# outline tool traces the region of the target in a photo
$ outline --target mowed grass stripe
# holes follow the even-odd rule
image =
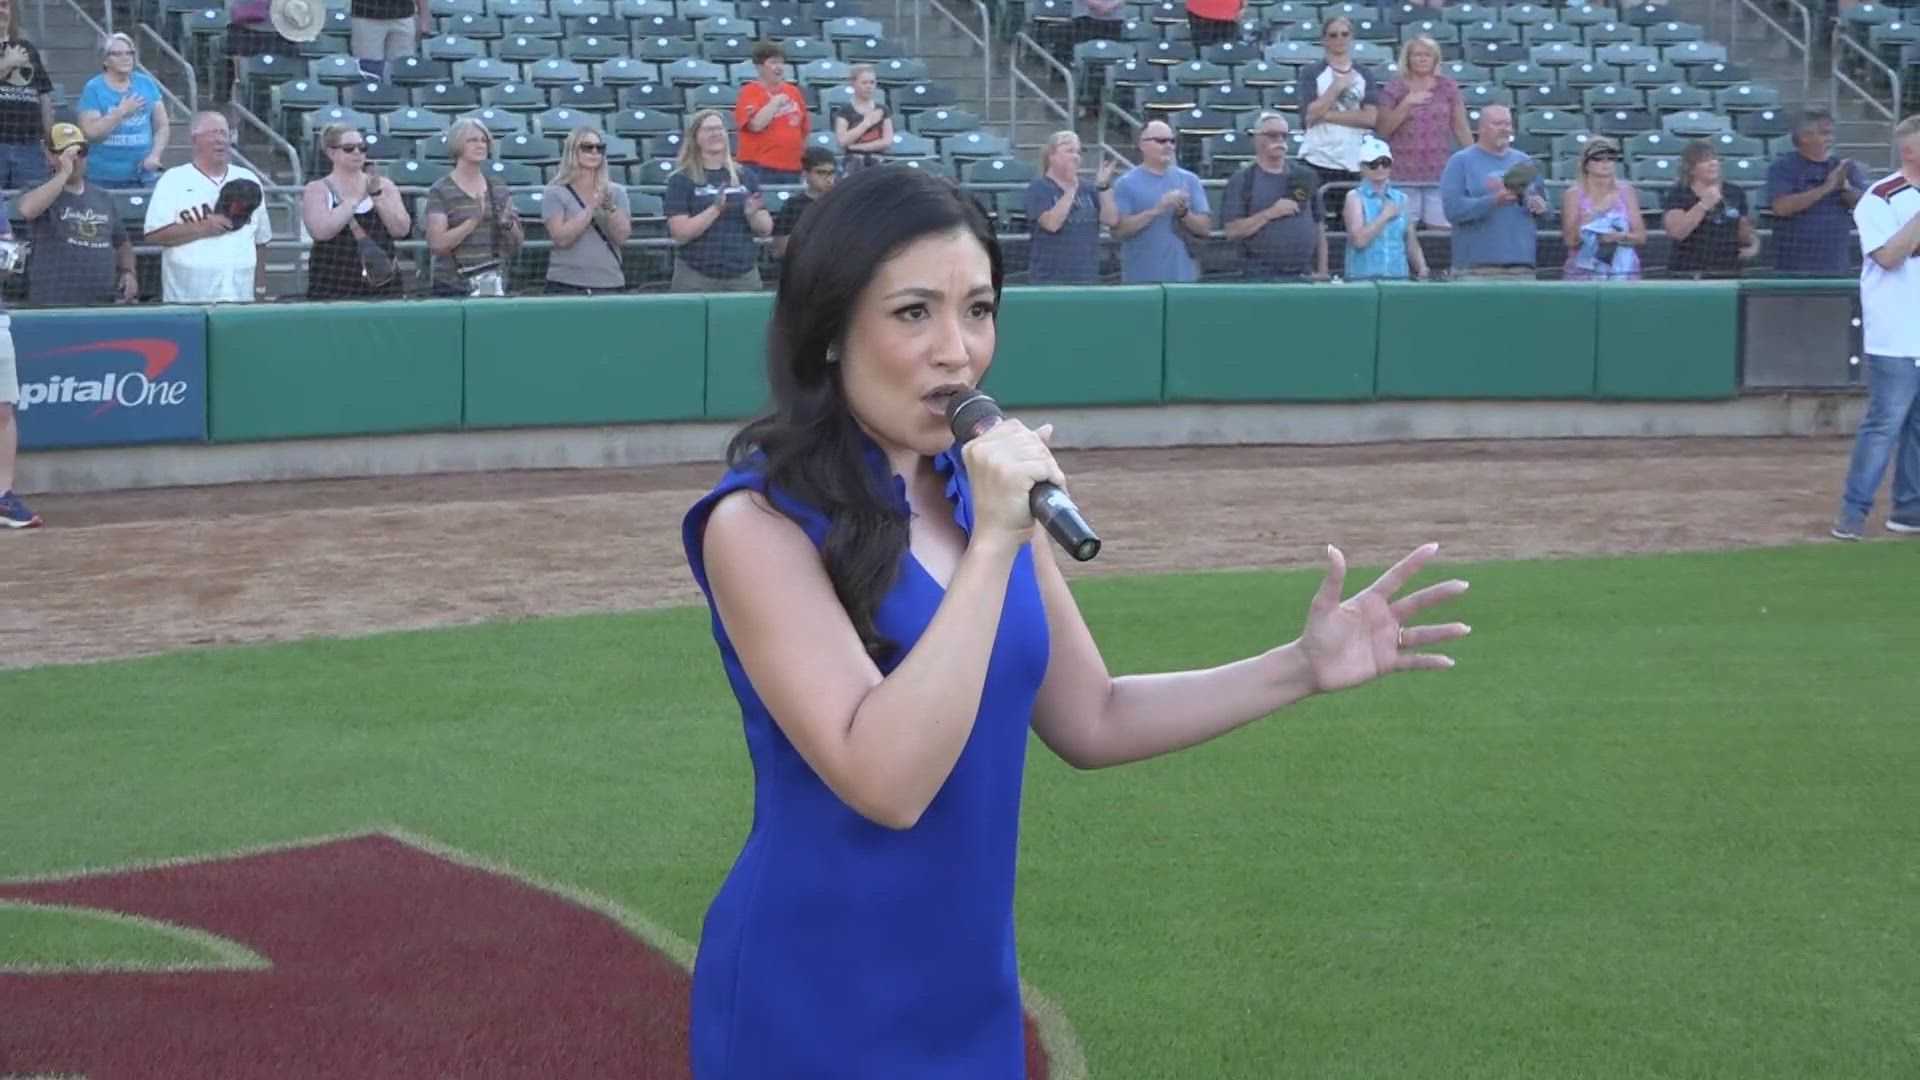
[[[1309,704],[1182,755],[1103,772],[1075,774],[1034,746],[1018,902],[1025,973],[1074,1023],[1094,1077],[1910,1077],[1920,1059],[1920,821],[1916,588],[1920,545],[1874,544],[1433,568],[1415,585],[1463,572],[1475,587],[1444,615],[1475,625],[1454,672],[1400,678]],[[393,825],[613,898],[689,939],[748,822],[750,773],[701,609],[679,609],[183,654],[102,665],[3,672],[0,877],[164,858]],[[1317,572],[1084,580],[1075,588],[1116,673],[1223,662],[1296,634]],[[1379,571],[1354,567],[1350,592]]]

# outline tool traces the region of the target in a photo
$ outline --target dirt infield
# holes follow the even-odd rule
[[[176,489],[35,499],[48,527],[0,537],[0,668],[77,661],[194,647],[693,602],[699,599],[681,554],[678,527],[684,509],[719,476],[717,464],[657,468],[370,479]],[[1836,506],[1850,439],[1776,439],[1566,440],[1064,452],[1061,457],[1078,502],[1106,542],[1099,559],[1072,574],[1297,565],[1321,560],[1323,543],[1336,542],[1356,564],[1386,560],[1427,539],[1442,542],[1442,559],[1514,558],[1766,545],[1824,540]]]

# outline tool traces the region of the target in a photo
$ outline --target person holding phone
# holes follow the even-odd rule
[[[331,168],[327,174],[304,185],[301,220],[313,243],[309,255],[308,300],[396,298],[405,290],[398,269],[395,239],[409,235],[412,222],[396,186],[378,173],[367,157],[366,135],[354,125],[337,122],[324,128],[320,139]]]

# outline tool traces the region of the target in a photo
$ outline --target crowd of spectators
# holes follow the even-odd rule
[[[233,186],[265,183],[232,157],[233,129],[220,111],[190,118],[191,160],[162,169],[173,132],[159,87],[141,70],[132,39],[115,33],[100,43],[101,72],[84,86],[72,122],[55,122],[31,42],[0,41],[0,199],[30,240],[24,299],[31,305],[122,303],[142,295],[134,251],[160,248],[157,298],[174,303],[504,295],[530,286],[514,269],[531,249],[540,252],[544,291],[588,295],[632,290],[636,247],[666,246],[671,267],[659,284],[679,292],[765,289],[798,213],[842,172],[888,161],[895,121],[870,65],[854,64],[820,134],[778,42],[760,44],[730,112],[702,109],[689,116],[662,193],[642,212],[608,160],[608,136],[591,123],[566,133],[561,159],[523,222],[524,200],[495,174],[496,136],[471,116],[454,119],[443,137],[452,168],[424,189],[403,189],[367,157],[371,133],[343,123],[326,126],[316,138],[317,165],[277,246],[270,196],[236,210]],[[1675,182],[1650,190],[1621,176],[1622,147],[1601,135],[1586,142],[1576,176],[1551,200],[1539,162],[1516,146],[1513,113],[1499,104],[1469,112],[1431,37],[1408,38],[1390,79],[1353,58],[1350,21],[1334,16],[1322,28],[1323,57],[1300,70],[1293,109],[1249,113],[1253,157],[1216,188],[1181,163],[1177,132],[1160,118],[1139,127],[1132,163],[1090,154],[1075,131],[1055,132],[1039,150],[1023,200],[982,206],[1023,219],[1025,280],[1035,284],[1186,282],[1221,276],[1219,253],[1232,252],[1230,276],[1257,281],[1392,279],[1501,278],[1586,280],[1736,276],[1762,265],[1757,212],[1770,215],[1771,272],[1850,275],[1852,207],[1870,180],[1860,164],[1834,158],[1830,117],[1809,111],[1769,170],[1759,206],[1723,178],[1710,140],[1684,146]],[[413,51],[427,17],[423,0],[354,0],[352,52],[370,76]],[[302,285],[273,289],[267,252],[293,247]],[[148,193],[139,232],[131,236],[112,195],[132,189]],[[1541,265],[1541,237],[1556,235],[1565,258]],[[1196,35],[1232,17],[1193,8]],[[1653,230],[1665,234],[1660,266],[1645,253]],[[1077,19],[1099,20],[1112,10],[1087,0]]]

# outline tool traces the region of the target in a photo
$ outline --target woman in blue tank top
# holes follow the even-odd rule
[[[703,924],[691,999],[692,1068],[697,1080],[1013,1080],[1028,1074],[1013,911],[1021,791],[1029,729],[1066,762],[1087,769],[1151,757],[1210,739],[1309,695],[1359,684],[1387,671],[1450,667],[1447,657],[1414,651],[1467,632],[1459,623],[1401,628],[1413,614],[1465,588],[1449,581],[1393,601],[1392,595],[1434,552],[1423,546],[1354,599],[1339,602],[1344,566],[1337,549],[1299,640],[1217,670],[1110,678],[1026,501],[1036,481],[1066,482],[1039,431],[1009,419],[957,448],[943,415],[947,399],[981,382],[993,360],[1003,270],[998,245],[977,206],[951,181],[895,164],[853,173],[812,205],[792,233],[768,339],[772,410],[735,436],[724,478],[686,514],[682,535],[692,571],[710,604],[712,633],[741,712],[755,779],[750,831]]]

